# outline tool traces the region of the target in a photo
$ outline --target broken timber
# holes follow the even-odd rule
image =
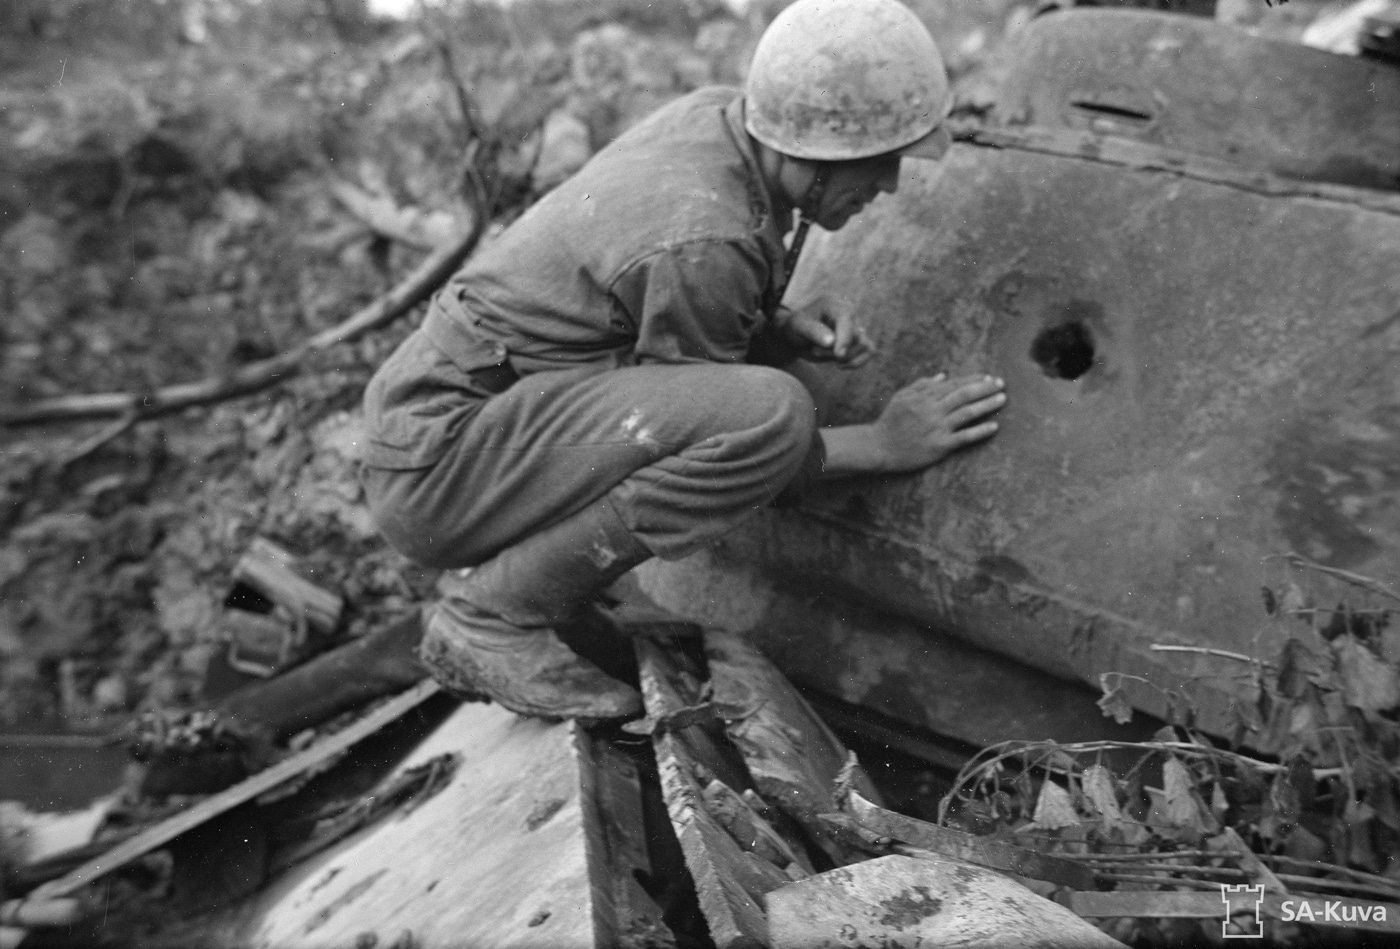
[[[652,736],[667,811],[680,845],[712,938],[718,949],[751,949],[768,946],[766,921],[758,898],[792,881],[780,869],[745,851],[705,806],[702,782],[697,777],[697,767],[721,772],[717,779],[738,782],[701,723],[658,730]],[[661,721],[684,707],[698,705],[698,695],[684,695],[678,690],[695,681],[658,644],[641,639],[636,643],[643,695],[649,719]]]
[[[326,761],[411,711],[440,690],[434,681],[427,680],[385,703],[353,724],[267,769],[132,837],[60,878],[44,884],[34,891],[33,899],[51,899],[67,896],[213,818],[251,800]]]
[[[233,578],[255,589],[274,604],[284,607],[295,617],[302,617],[313,630],[322,635],[332,634],[339,623],[344,606],[341,596],[306,579],[299,571],[298,557],[264,537],[256,537],[234,567]]]
[[[166,933],[150,949],[184,949],[192,945],[220,949],[258,945],[296,947],[370,945],[444,949],[466,946],[518,949],[548,946],[662,949],[675,943],[658,910],[636,879],[650,870],[644,841],[638,837],[640,805],[636,771],[628,759],[572,722],[551,722],[519,716],[493,704],[463,703],[397,767],[400,774],[448,753],[462,761],[450,780],[439,792],[295,865],[250,899]]]
[[[726,733],[742,755],[759,793],[802,826],[838,865],[868,856],[854,851],[834,837],[820,816],[839,810],[833,788],[847,766],[848,753],[843,744],[776,667],[743,637],[727,632],[707,631],[704,640],[715,709],[724,721]],[[879,801],[878,791],[859,765],[849,771],[848,780],[868,799]]]
[[[668,647],[643,639],[636,642],[648,723],[641,731],[652,735],[664,796],[713,939],[720,948],[770,946],[762,900],[770,893],[814,874],[814,857],[823,857],[823,867],[867,858],[870,851],[833,830],[825,819],[838,809],[834,791],[838,776],[875,797],[873,785],[832,731],[765,657],[740,637],[706,629],[701,662],[693,640]]]

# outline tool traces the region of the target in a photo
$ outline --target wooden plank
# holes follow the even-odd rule
[[[265,770],[132,837],[60,878],[46,883],[34,891],[33,899],[49,899],[67,896],[213,818],[268,791],[326,761],[406,714],[440,691],[435,682],[427,679],[375,709],[351,725]]]
[[[673,733],[663,730],[653,736],[659,774],[669,816],[695,885],[699,903],[717,949],[754,949],[767,946],[767,923],[756,897],[791,882],[781,871],[746,854],[704,806],[702,786],[696,777],[698,756],[684,736],[702,729],[694,724]],[[694,696],[681,694],[672,681],[680,671],[658,644],[640,639],[636,642],[643,698],[648,716],[657,721],[694,702]],[[706,761],[706,771],[718,761]]]
[[[593,932],[593,946],[608,947],[620,945],[620,922],[617,915],[617,872],[626,869],[613,860],[608,833],[603,821],[606,807],[596,748],[584,729],[574,719],[565,723],[570,735],[572,757],[577,770],[577,782],[584,854]]]
[[[814,874],[815,870],[807,857],[778,833],[756,809],[744,797],[716,778],[710,780],[702,789],[706,809],[723,826],[745,851],[752,853],[781,868],[790,875],[795,872],[803,876]],[[789,866],[795,866],[796,870],[788,870]]]
[[[913,947],[939,946],[943,949],[1013,946],[1023,949],[1123,949],[1123,945],[1062,906],[1037,895],[1006,876],[959,861],[938,857],[926,859],[892,855],[838,868],[774,891],[766,897],[772,949],[845,949],[852,946]]]
[[[244,554],[235,565],[233,575],[235,580],[244,582],[275,603],[287,608],[293,616],[304,616],[311,628],[324,635],[332,633],[338,624],[343,610],[343,600],[341,596],[308,580],[298,572],[298,559],[288,551],[264,537],[255,537]]]
[[[714,705],[726,724],[726,732],[742,754],[760,794],[803,826],[837,863],[863,858],[833,839],[819,815],[839,810],[834,791],[836,780],[848,763],[849,751],[776,667],[740,635],[707,629],[705,641]],[[878,800],[878,791],[859,765],[850,771],[852,784],[868,799]]]
[[[168,932],[162,942],[142,941],[147,949],[282,947],[414,946],[418,949],[456,949],[467,946],[519,949],[553,946],[588,949],[618,946],[607,861],[602,859],[590,799],[598,791],[582,731],[573,722],[551,722],[519,716],[494,704],[464,703],[397,767],[402,771],[449,752],[461,760],[447,786],[399,815],[392,815],[294,867],[241,906],[200,919],[197,932]]]
[[[664,949],[675,946],[675,937],[663,919],[663,912],[638,881],[638,874],[650,876],[651,864],[647,841],[640,777],[635,763],[629,756],[604,738],[590,735],[591,776],[584,781],[585,799],[592,802],[594,814],[589,824],[597,828],[605,854],[605,866],[595,879],[608,885],[607,898],[613,908],[611,913],[613,932],[611,941],[602,944],[627,949]]]
[[[1081,889],[1092,889],[1095,884],[1094,872],[1080,864],[1002,842],[985,839],[886,810],[853,791],[847,795],[844,808],[860,825],[881,836],[905,842],[920,848],[980,866]]]

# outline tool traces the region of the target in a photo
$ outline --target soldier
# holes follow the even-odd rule
[[[940,54],[922,23],[896,0],[799,0],[778,15],[758,43],[744,90],[703,88],[664,107],[610,144],[467,263],[435,297],[424,322],[381,367],[367,388],[364,480],[378,526],[394,547],[426,566],[451,569],[423,638],[421,656],[445,687],[533,716],[598,720],[632,716],[641,710],[638,693],[567,648],[553,629],[630,568],[651,557],[678,558],[718,538],[767,505],[797,497],[818,479],[917,471],[995,433],[991,414],[1005,403],[1002,380],[986,376],[922,378],[896,393],[876,420],[866,424],[818,428],[811,394],[780,366],[798,357],[856,368],[873,350],[855,316],[819,305],[794,311],[781,305],[782,294],[810,223],[834,232],[882,192],[896,191],[902,156],[939,158],[950,145],[944,122],[952,102]]]

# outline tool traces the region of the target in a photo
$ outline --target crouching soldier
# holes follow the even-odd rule
[[[922,24],[896,0],[799,0],[779,15],[759,41],[744,91],[707,87],[667,105],[609,145],[468,262],[435,297],[424,322],[379,369],[367,388],[364,480],[377,524],[394,547],[428,567],[472,570],[451,574],[424,635],[420,654],[445,687],[528,715],[599,720],[638,714],[640,695],[567,648],[553,629],[626,571],[650,557],[678,558],[711,542],[783,495],[797,496],[817,479],[920,470],[996,431],[988,415],[1003,406],[1002,381],[984,376],[922,379],[899,391],[869,424],[817,428],[812,397],[794,376],[772,367],[801,357],[857,367],[872,354],[868,339],[852,314],[781,307],[781,296],[809,225],[838,230],[880,193],[896,191],[902,156],[938,158],[948,149],[949,88],[940,54]]]

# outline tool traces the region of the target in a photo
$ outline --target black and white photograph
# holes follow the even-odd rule
[[[0,0],[0,949],[1380,949],[1400,946],[1400,0]]]

